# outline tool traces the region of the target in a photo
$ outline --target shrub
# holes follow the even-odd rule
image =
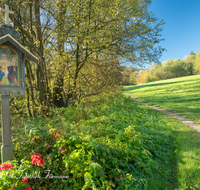
[[[50,170],[52,176],[67,176],[68,178],[56,178],[29,179],[29,185],[34,189],[41,187],[48,189],[143,189],[147,188],[151,182],[158,178],[162,181],[162,185],[167,187],[168,181],[165,179],[170,175],[169,164],[169,153],[174,147],[171,145],[172,137],[164,133],[164,129],[156,117],[149,117],[149,113],[141,109],[129,98],[120,95],[95,106],[87,107],[80,105],[73,107],[54,109],[52,111],[51,117],[21,118],[13,119],[12,138],[14,146],[15,144],[14,153],[15,161],[12,161],[14,170],[15,168],[17,173],[18,169],[32,170],[39,167],[31,163],[31,155],[38,154],[44,159],[44,165],[40,166],[41,174],[46,170]],[[10,182],[6,185],[12,188],[11,184]],[[23,158],[23,164],[19,163]]]

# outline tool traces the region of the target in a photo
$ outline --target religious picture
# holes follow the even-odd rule
[[[9,48],[5,47],[0,47],[0,85],[18,85],[18,57],[15,55],[11,55],[11,52]]]

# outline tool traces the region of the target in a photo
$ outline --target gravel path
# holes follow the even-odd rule
[[[182,123],[187,125],[195,130],[199,133],[200,133],[200,124],[197,123],[189,119],[178,115],[168,111],[162,109],[148,104],[136,98],[130,94],[126,92],[123,93],[125,93],[135,100],[141,103],[154,109],[162,112],[173,117],[182,122]]]

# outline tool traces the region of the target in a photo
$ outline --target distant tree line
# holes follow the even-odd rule
[[[170,59],[159,64],[157,64],[153,65],[150,69],[146,70],[137,69],[130,67],[123,67],[122,72],[123,77],[122,78],[122,82],[121,80],[122,85],[133,85],[151,82],[161,80],[180,77],[198,74],[200,74],[200,49],[196,54],[191,51],[191,53],[190,54],[185,56],[183,60],[178,59],[172,60],[174,59]]]

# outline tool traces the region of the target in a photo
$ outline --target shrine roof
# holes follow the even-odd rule
[[[14,38],[9,34],[7,34],[1,37],[0,38],[0,45],[5,44],[3,43],[9,42],[20,51],[26,55],[27,57],[33,61],[38,62],[39,59],[28,50],[22,45]]]

